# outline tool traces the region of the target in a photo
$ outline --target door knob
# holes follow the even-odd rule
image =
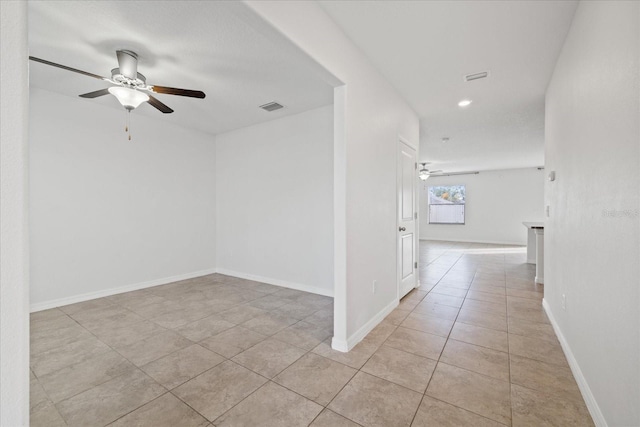
[[[402,231],[406,231],[406,228],[404,227],[399,227],[399,231],[402,232]]]

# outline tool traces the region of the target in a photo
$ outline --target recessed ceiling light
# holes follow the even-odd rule
[[[465,107],[469,106],[472,102],[472,100],[466,99],[461,101],[457,104],[461,107]]]

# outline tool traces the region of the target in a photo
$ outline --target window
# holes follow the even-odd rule
[[[429,201],[429,224],[465,224],[465,185],[453,185],[451,186],[430,186],[428,189]]]

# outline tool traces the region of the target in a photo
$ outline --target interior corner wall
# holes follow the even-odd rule
[[[217,229],[217,272],[331,296],[333,295],[333,106],[327,106],[225,133],[216,135]]]
[[[28,81],[27,2],[4,2],[0,3],[0,106],[1,127],[0,134],[0,353],[0,426],[29,426],[29,275],[27,194],[28,190],[27,172],[28,168],[27,142],[28,138]]]
[[[31,309],[41,309],[213,272],[215,265],[215,137],[171,124],[170,118],[151,119],[135,112],[131,113],[132,141],[128,141],[124,128],[125,114],[120,109],[104,106],[92,101],[61,95],[32,87],[30,109],[30,158]]]
[[[640,98],[640,2],[583,1],[579,5],[546,94],[546,136],[545,161],[547,172],[555,171],[556,179],[546,184],[545,197],[551,213],[545,224],[545,289],[544,304],[597,426],[640,426],[640,300],[638,280],[640,276]],[[566,308],[562,307],[562,295],[566,295]]]
[[[426,181],[419,181],[420,215],[420,239],[426,239],[489,243],[527,245],[527,229],[521,222],[542,222],[544,218],[544,188],[545,172],[536,168],[522,168],[505,170],[483,171],[475,175],[431,177]],[[428,187],[442,185],[466,185],[465,224],[429,224]]]
[[[336,127],[334,137],[339,150],[334,150],[334,203],[337,207],[334,217],[334,228],[345,234],[334,238],[335,270],[334,325],[333,347],[346,352],[356,344],[398,304],[397,257],[397,239],[396,162],[399,137],[418,149],[419,121],[415,112],[316,2],[245,1],[243,5],[247,7],[288,39],[326,71],[345,85],[336,89],[334,122]],[[372,283],[377,280],[377,291],[372,293]]]

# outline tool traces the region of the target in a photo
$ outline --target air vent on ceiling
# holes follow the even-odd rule
[[[475,80],[482,79],[488,77],[489,73],[485,71],[486,72],[482,72],[470,74],[464,76],[464,80],[467,82]]]
[[[276,102],[272,102],[265,104],[258,107],[266,111],[270,112],[284,108],[284,106]]]

